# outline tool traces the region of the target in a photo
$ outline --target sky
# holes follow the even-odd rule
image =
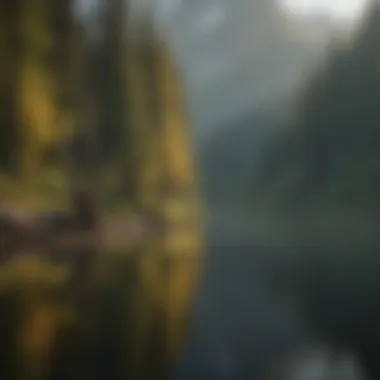
[[[158,20],[166,30],[176,55],[183,70],[189,110],[196,133],[202,135],[242,113],[271,101],[276,101],[297,88],[314,67],[320,56],[324,54],[326,46],[337,29],[354,24],[365,8],[366,0],[156,0]]]
[[[368,4],[368,0],[279,0],[280,5],[293,12],[295,12],[302,16],[310,17],[316,14],[326,14],[330,16],[338,22],[352,22],[360,15]]]

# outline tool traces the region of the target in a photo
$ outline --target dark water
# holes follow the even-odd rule
[[[246,379],[268,379],[268,375],[291,353],[311,344],[327,343],[331,335],[340,338],[352,333],[349,339],[357,340],[357,336],[372,334],[366,327],[370,324],[377,325],[380,311],[377,307],[378,271],[380,264],[380,250],[373,246],[331,241],[296,244],[260,243],[252,239],[219,237],[209,239],[205,252],[203,275],[200,282],[191,325],[181,362],[175,373],[175,379],[187,380]],[[294,275],[295,290],[307,298],[302,301],[319,320],[319,330],[315,329],[309,315],[301,314],[290,300],[268,278],[276,278],[285,273],[292,284]],[[310,372],[325,366],[323,357],[310,365]],[[364,378],[349,370],[351,379]],[[331,377],[317,377],[325,380]],[[312,378],[305,376],[301,380]]]
[[[188,380],[237,379],[241,380],[264,377],[266,372],[272,366],[284,355],[301,343],[305,336],[301,323],[291,311],[275,297],[261,279],[262,262],[259,257],[269,248],[252,244],[233,243],[221,244],[209,242],[205,255],[204,270],[198,293],[188,340],[181,363],[176,373],[175,379]]]

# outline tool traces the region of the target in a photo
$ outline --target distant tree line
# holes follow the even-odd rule
[[[291,124],[272,144],[255,175],[255,188],[258,194],[267,194],[285,204],[300,205],[304,206],[327,201],[346,206],[357,206],[367,208],[376,208],[380,205],[378,196],[380,189],[380,127],[380,109],[378,103],[380,92],[380,80],[379,61],[377,55],[380,45],[380,6],[372,6],[350,46],[344,48],[337,44],[333,45],[330,56],[323,68],[313,75],[301,96],[297,113]]]

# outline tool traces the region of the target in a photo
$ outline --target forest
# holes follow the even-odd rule
[[[16,222],[16,227],[2,214],[0,224],[1,259],[0,274],[0,331],[1,341],[0,377],[6,379],[163,379],[179,354],[185,334],[198,265],[199,241],[196,182],[182,98],[181,76],[169,48],[158,32],[149,11],[138,19],[130,11],[130,4],[123,0],[101,1],[85,15],[78,11],[79,0],[11,0],[2,2],[0,16],[0,47],[3,53],[0,65],[0,200]],[[70,214],[70,195],[75,188],[86,189],[100,211],[99,229],[91,230],[85,246],[50,246],[57,231],[40,227],[39,220],[68,220],[69,227],[76,226],[76,218]],[[138,217],[158,221],[160,234],[133,238],[133,223]],[[92,257],[83,273],[83,262]],[[114,239],[123,243],[115,248]],[[20,215],[25,220],[21,222],[15,216]]]
[[[48,182],[53,192],[54,186],[63,189],[62,183],[67,180],[86,181],[97,178],[97,186],[108,187],[103,190],[130,200],[135,189],[137,171],[134,166],[144,155],[153,154],[154,138],[144,136],[144,130],[148,130],[157,119],[167,117],[160,109],[178,106],[178,114],[182,115],[181,107],[175,98],[181,94],[175,88],[177,79],[167,79],[165,61],[170,54],[164,43],[155,36],[155,27],[151,20],[143,20],[137,29],[128,25],[128,7],[125,1],[113,1],[98,5],[91,20],[80,15],[76,8],[78,2],[70,0],[53,3],[42,0],[29,1],[4,2],[1,18],[1,46],[4,56],[0,69],[1,83],[1,155],[0,160],[4,191],[8,185],[19,189],[26,185],[35,186]],[[168,94],[162,83],[173,81]],[[176,112],[170,112],[173,124]]]
[[[299,95],[297,110],[294,116],[281,133],[271,143],[253,176],[255,197],[277,206],[303,209],[334,208],[341,209],[359,209],[372,214],[378,212],[379,202],[378,198],[379,186],[379,131],[378,120],[380,115],[377,100],[380,89],[377,53],[380,41],[379,27],[380,15],[380,8],[374,3],[350,45],[331,42],[329,57],[323,67],[317,70],[309,79],[304,89]]]

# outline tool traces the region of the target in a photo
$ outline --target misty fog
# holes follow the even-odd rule
[[[275,293],[261,277],[265,267],[263,257],[276,257],[292,250],[304,252],[306,256],[317,254],[318,250],[309,245],[293,249],[306,235],[302,218],[291,229],[287,219],[283,220],[276,213],[274,218],[252,201],[255,176],[273,141],[281,140],[302,104],[304,91],[313,77],[328,61],[333,51],[348,51],[360,25],[360,17],[343,20],[323,11],[306,14],[289,13],[277,2],[265,0],[203,1],[161,0],[158,10],[158,16],[168,35],[179,61],[183,76],[197,158],[200,166],[202,192],[205,196],[205,216],[207,233],[206,261],[188,342],[177,379],[251,379],[272,378],[327,379],[333,376],[357,379],[363,378],[351,358],[344,376],[325,366],[329,350],[322,349],[323,354],[310,354],[311,362],[305,366],[307,372],[286,374],[281,362],[290,360],[294,352],[302,352],[305,345],[309,350],[323,342],[324,338],[307,326],[294,308]],[[324,235],[316,220],[312,233]],[[344,224],[341,219],[334,219],[331,224]],[[344,371],[339,363],[335,370]]]

